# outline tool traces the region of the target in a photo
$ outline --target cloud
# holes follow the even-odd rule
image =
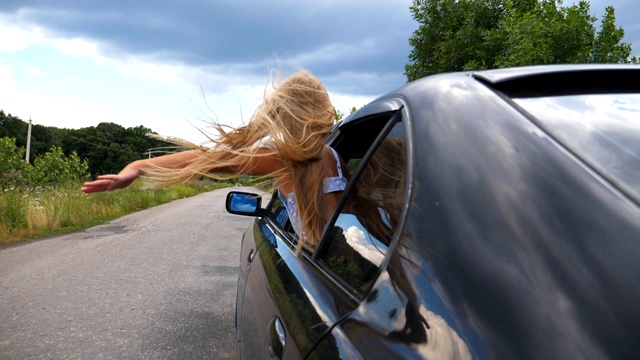
[[[126,55],[150,63],[169,64],[174,67],[211,69],[223,72],[236,70],[251,76],[264,76],[268,68],[286,66],[289,72],[298,68],[310,68],[321,78],[334,77],[340,72],[380,75],[395,81],[391,84],[370,84],[365,88],[333,85],[337,89],[357,94],[380,94],[400,85],[401,74],[409,52],[408,38],[417,26],[411,19],[408,9],[411,1],[326,1],[313,3],[285,0],[265,2],[237,1],[153,1],[117,2],[66,0],[53,3],[40,1],[4,2],[0,8],[9,18],[7,22],[21,27],[36,24],[47,31],[48,36],[70,42],[58,46],[71,46],[72,51],[91,43],[98,48],[84,48],[83,52],[99,52],[103,57],[116,58]]]
[[[14,66],[12,65],[4,64],[0,61],[0,82],[3,86],[0,86],[0,98],[4,101],[13,95],[15,87],[15,82],[13,74],[14,72]]]
[[[38,0],[0,1],[0,63],[3,86],[1,107],[21,117],[27,116],[36,99],[43,99],[44,116],[59,123],[65,118],[78,117],[73,123],[90,123],[105,118],[128,123],[136,121],[157,131],[175,135],[170,130],[177,118],[191,120],[209,117],[238,121],[240,117],[248,118],[261,98],[273,69],[280,69],[285,75],[301,68],[310,69],[326,86],[337,109],[347,114],[353,106],[358,108],[379,96],[403,85],[406,81],[403,72],[410,50],[408,39],[418,25],[411,19],[410,0],[354,0],[307,2],[288,0],[254,2],[247,0],[225,1],[168,1],[146,0],[117,2],[96,0],[60,0],[55,2]],[[633,28],[632,3],[617,4],[619,18],[629,22],[623,26]],[[94,111],[90,121],[76,112]],[[638,39],[639,28],[634,34],[627,30],[627,39]],[[64,112],[56,115],[59,103],[70,107]],[[90,100],[82,91],[92,93],[94,97]],[[173,124],[160,129],[158,124]],[[605,7],[592,5],[592,9]]]
[[[27,76],[35,78],[36,77],[41,77],[45,74],[44,73],[40,68],[30,65],[26,65],[24,69]]]
[[[41,42],[43,37],[41,29],[36,26],[30,25],[25,28],[20,26],[10,25],[11,21],[11,17],[3,16],[0,12],[0,37],[2,40],[0,43],[0,54],[5,53],[16,53],[25,50],[34,44]]]
[[[362,256],[377,266],[381,264],[385,254],[386,254],[386,247],[376,239],[372,237],[370,233],[366,233],[358,226],[354,225],[346,229],[343,234],[346,239],[348,244],[358,252]]]

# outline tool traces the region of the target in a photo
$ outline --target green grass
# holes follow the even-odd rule
[[[13,189],[0,193],[0,245],[4,245],[16,243],[26,240],[67,233],[93,226],[131,213],[178,199],[192,196],[205,192],[234,185],[230,182],[218,182],[206,180],[191,184],[174,185],[159,189],[144,189],[135,184],[125,189],[112,192],[84,194],[80,191],[80,184],[54,188],[20,189]]]

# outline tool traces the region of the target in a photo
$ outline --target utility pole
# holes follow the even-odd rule
[[[30,117],[28,126],[27,143],[26,152],[26,156],[25,160],[28,164],[29,162],[30,152],[31,136],[32,124],[31,115]]]

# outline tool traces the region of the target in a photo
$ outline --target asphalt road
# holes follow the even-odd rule
[[[85,231],[0,250],[0,359],[214,359],[237,358],[234,322],[236,283],[241,235],[251,222],[251,218],[227,214],[224,208],[225,189],[184,199],[133,214]]]

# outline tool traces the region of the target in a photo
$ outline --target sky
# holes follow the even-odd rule
[[[282,0],[260,1],[236,0],[56,0],[0,0],[0,109],[24,120],[32,119],[34,124],[64,128],[80,128],[110,121],[128,128],[141,125],[163,135],[180,137],[199,144],[206,138],[196,129],[207,125],[203,120],[212,119],[237,126],[249,118],[262,99],[275,72],[289,74],[300,69],[309,69],[324,83],[336,108],[347,115],[352,107],[359,107],[405,83],[404,68],[411,50],[408,39],[418,27],[409,10],[412,0]],[[602,16],[605,6],[612,4],[616,9],[617,24],[626,30],[624,42],[631,43],[634,55],[640,55],[640,24],[634,0],[595,0],[590,2],[592,15]]]

